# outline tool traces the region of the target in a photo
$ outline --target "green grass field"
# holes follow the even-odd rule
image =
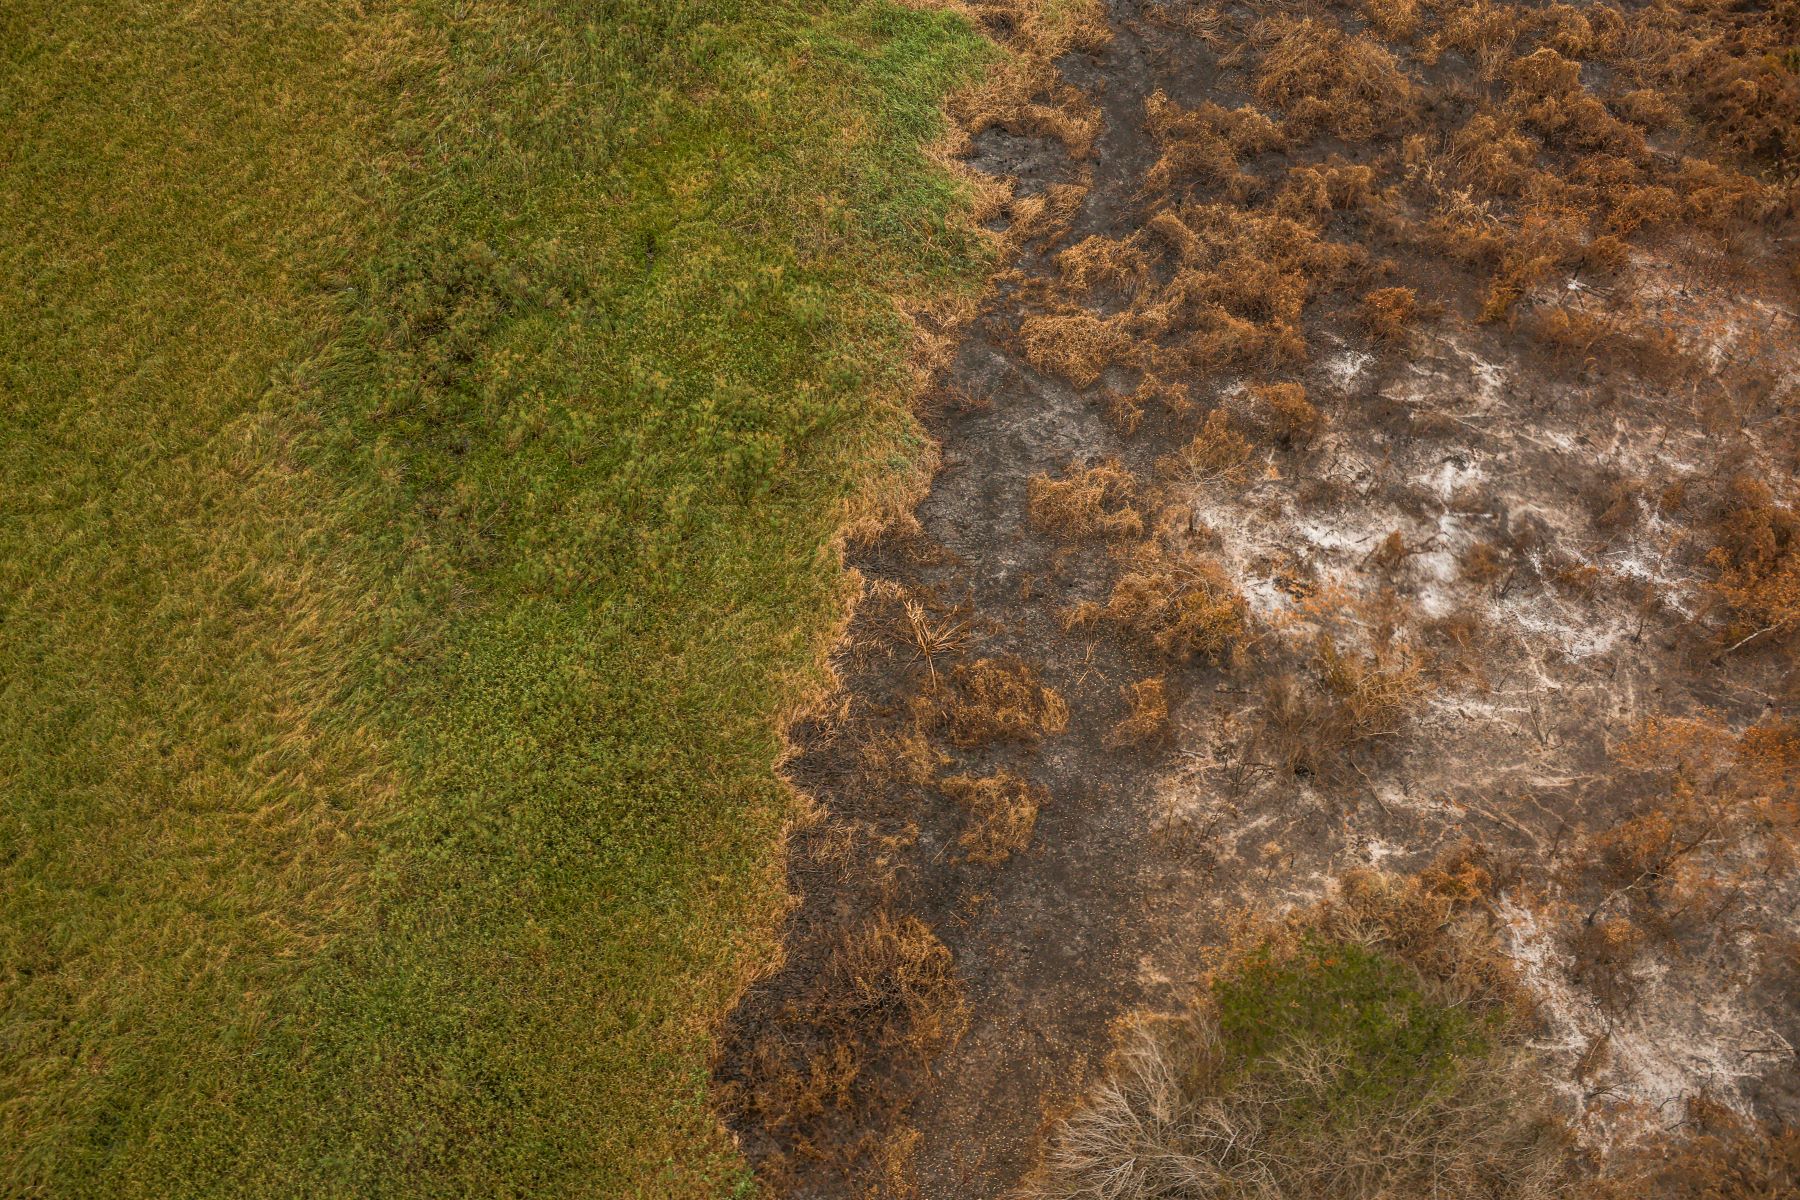
[[[6,1196],[733,1196],[753,1187],[707,1109],[708,1026],[771,943],[783,888],[773,850],[790,802],[773,777],[777,714],[807,690],[842,595],[828,540],[850,501],[891,492],[917,467],[922,444],[905,408],[907,331],[892,299],[974,288],[988,251],[960,219],[963,197],[925,157],[943,94],[993,53],[960,20],[876,0],[609,0],[580,5],[541,0],[19,1],[0,10],[0,737],[0,1187]]]

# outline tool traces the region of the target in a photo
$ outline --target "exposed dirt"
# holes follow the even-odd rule
[[[1545,1052],[1594,1144],[1680,1113],[1698,1093],[1764,1118],[1793,1112],[1799,1027],[1790,976],[1797,892],[1791,863],[1762,842],[1790,779],[1763,787],[1756,831],[1707,827],[1717,879],[1647,901],[1595,873],[1605,832],[1638,812],[1637,794],[1688,786],[1691,777],[1641,746],[1647,717],[1702,721],[1726,739],[1779,722],[1793,696],[1788,630],[1757,635],[1722,603],[1706,556],[1729,480],[1749,474],[1790,489],[1800,340],[1776,222],[1734,226],[1729,243],[1641,237],[1606,271],[1558,268],[1518,289],[1519,318],[1494,319],[1492,269],[1422,245],[1406,223],[1341,206],[1315,221],[1322,245],[1359,249],[1312,289],[1293,328],[1303,353],[1170,373],[1167,326],[1143,323],[1179,268],[1154,246],[1181,204],[1228,194],[1257,210],[1298,167],[1355,167],[1425,188],[1396,149],[1406,128],[1460,128],[1489,84],[1463,54],[1396,51],[1419,104],[1398,133],[1345,140],[1330,128],[1237,159],[1247,185],[1158,176],[1170,143],[1147,116],[1159,106],[1252,105],[1256,78],[1241,60],[1266,12],[1115,1],[1110,44],[1062,56],[1060,73],[1099,110],[1102,131],[1080,159],[1055,140],[989,127],[972,141],[974,167],[1016,181],[1015,202],[994,223],[1032,221],[925,413],[943,464],[916,517],[849,554],[868,585],[836,662],[843,686],[830,707],[793,730],[790,775],[818,812],[791,840],[786,963],[748,993],[723,1034],[717,1081],[747,1155],[782,1196],[1004,1196],[1033,1168],[1051,1126],[1096,1077],[1121,1016],[1184,1003],[1236,912],[1306,902],[1355,865],[1416,868],[1472,838],[1503,887],[1518,954],[1545,1005]],[[1152,551],[1164,562],[1213,564],[1240,594],[1241,633],[1173,642],[1129,618],[1116,587]],[[1033,513],[1033,479],[1063,480],[1117,462],[1085,526]],[[1578,961],[1580,936],[1628,910],[1657,930],[1608,973]],[[1076,354],[1083,326],[1033,342],[1028,321],[1070,315],[1118,321],[1142,352]],[[1402,336],[1382,332],[1360,297],[1376,288],[1411,288],[1421,313]],[[1590,311],[1663,339],[1547,336]],[[1269,420],[1262,382],[1301,384],[1312,418]],[[1064,250],[1103,237],[1115,274],[1085,284]],[[1235,422],[1218,455],[1174,461],[1218,412]],[[855,954],[900,922],[888,966],[865,969]],[[1367,27],[1360,9],[1322,8],[1352,34]],[[1683,925],[1669,913],[1702,904],[1711,922]]]

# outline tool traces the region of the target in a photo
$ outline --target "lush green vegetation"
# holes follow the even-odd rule
[[[747,1182],[706,1107],[707,1025],[769,942],[782,888],[771,853],[789,802],[773,778],[774,716],[808,686],[842,586],[825,546],[848,501],[895,487],[919,457],[904,399],[907,331],[891,297],[973,287],[984,249],[959,221],[957,189],[923,157],[943,93],[984,60],[985,44],[955,18],[867,0],[328,3],[23,2],[0,11],[0,395],[3,405],[0,599],[0,1190],[12,1195],[728,1194]]]
[[[1467,1008],[1428,997],[1416,972],[1391,954],[1352,943],[1335,943],[1308,938],[1286,958],[1277,959],[1267,945],[1253,952],[1238,969],[1213,983],[1223,1052],[1236,1072],[1280,1076],[1296,1070],[1311,1077],[1322,1060],[1334,1065],[1299,1086],[1281,1079],[1293,1119],[1352,1124],[1371,1109],[1396,1103],[1415,1104],[1454,1075],[1462,1062],[1479,1059],[1488,1051],[1483,1020]]]

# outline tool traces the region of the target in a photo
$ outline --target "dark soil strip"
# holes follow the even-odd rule
[[[842,708],[796,729],[791,777],[825,812],[790,844],[790,887],[802,900],[786,928],[787,965],[743,1001],[726,1034],[720,1077],[753,1092],[771,1082],[748,1064],[758,1043],[798,1046],[808,1058],[831,1039],[806,999],[848,934],[879,911],[920,917],[952,955],[971,1018],[965,1036],[927,1068],[912,1068],[881,1048],[856,1078],[850,1115],[819,1112],[769,1128],[750,1105],[738,1129],[752,1161],[801,1196],[862,1194],[879,1154],[860,1139],[861,1120],[906,1121],[924,1134],[910,1165],[925,1196],[999,1196],[1033,1165],[1050,1104],[1072,1100],[1108,1041],[1108,1023],[1159,992],[1147,978],[1189,958],[1158,911],[1191,912],[1196,877],[1153,831],[1151,786],[1166,765],[1167,747],[1108,749],[1107,734],[1128,712],[1121,687],[1169,671],[1168,661],[1097,633],[1065,633],[1058,613],[1077,599],[1105,600],[1111,573],[1104,545],[1075,547],[1034,530],[1026,515],[1029,478],[1113,455],[1141,474],[1176,443],[1148,428],[1123,441],[1088,398],[1032,370],[1012,348],[1019,317],[1016,286],[1003,285],[970,330],[927,418],[944,451],[941,471],[917,513],[920,529],[891,533],[850,556],[875,595],[855,616],[841,660]],[[942,775],[1014,770],[1047,791],[1029,848],[994,867],[971,861],[957,842],[970,817],[963,806],[939,793],[870,772],[866,748],[910,727],[918,698],[950,684],[951,661],[925,661],[895,604],[879,599],[887,583],[926,603],[933,624],[969,627],[958,661],[1019,659],[1066,699],[1072,714],[1064,734],[947,750]],[[1142,102],[1157,79],[1148,48],[1126,19],[1103,57],[1073,56],[1064,74],[1099,98],[1108,122],[1094,153],[1094,185],[1076,224],[1076,237],[1130,223],[1130,198],[1156,154],[1141,129]],[[979,139],[978,168],[1018,178],[1022,195],[1075,178],[1076,168],[1054,143],[990,133]],[[1018,266],[1028,275],[1050,277],[1046,255],[1069,243],[1067,237],[1029,247]],[[1174,673],[1174,692],[1217,686],[1222,676],[1202,663]]]

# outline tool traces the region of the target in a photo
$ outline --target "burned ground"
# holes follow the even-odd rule
[[[1054,25],[1022,1],[970,6],[1022,62],[956,107],[970,164],[1009,183],[985,213],[1013,256],[931,392],[925,418],[944,458],[917,513],[848,549],[867,586],[838,652],[839,692],[794,728],[788,774],[816,811],[790,841],[786,961],[747,994],[722,1033],[717,1079],[722,1106],[760,1174],[784,1195],[1000,1196],[1018,1185],[1103,1064],[1117,1023],[1133,1011],[1181,1008],[1237,913],[1311,903],[1354,867],[1415,870],[1472,841],[1488,856],[1486,893],[1540,1013],[1535,1046],[1582,1142],[1600,1158],[1667,1133],[1707,1104],[1741,1122],[1792,1120],[1799,1095],[1796,971],[1794,636],[1800,624],[1800,520],[1792,510],[1800,355],[1793,222],[1796,12],[1707,5],[1112,5],[1107,21],[1067,5]]]

